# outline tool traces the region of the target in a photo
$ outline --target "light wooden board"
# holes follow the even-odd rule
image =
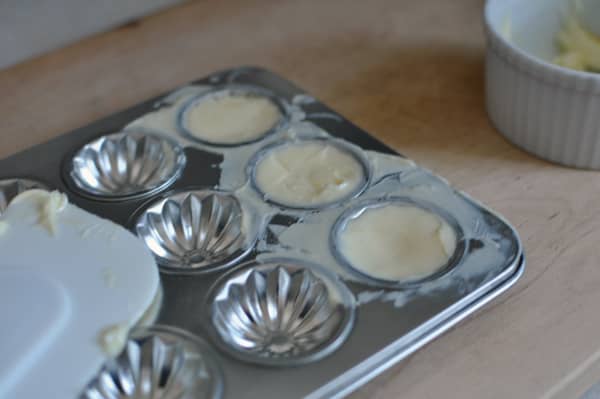
[[[600,298],[600,173],[556,167],[512,147],[491,127],[485,113],[483,77],[484,41],[481,24],[483,0],[283,1],[259,1],[200,1],[182,6],[34,60],[0,72],[0,156],[5,156],[90,122],[220,68],[246,64],[263,65],[291,79],[383,141],[441,175],[506,216],[518,228],[525,245],[528,267],[519,284],[490,306],[354,394],[352,398],[534,398],[564,385],[572,396],[594,381],[585,370],[593,366],[593,354],[600,349],[598,306]]]

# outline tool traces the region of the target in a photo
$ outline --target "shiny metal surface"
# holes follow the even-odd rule
[[[213,89],[191,99],[184,104],[178,114],[177,121],[178,126],[182,134],[188,139],[209,145],[227,147],[237,146],[251,143],[259,141],[284,127],[288,121],[288,113],[285,105],[283,101],[268,90],[260,87],[249,85],[244,85],[230,84],[222,87],[218,86]],[[267,99],[276,106],[280,113],[280,119],[271,129],[267,130],[257,138],[236,143],[227,143],[208,141],[203,139],[195,134],[187,124],[187,113],[205,101],[229,96],[236,97],[258,97]]]
[[[154,193],[165,188],[175,181],[182,171],[185,164],[185,156],[182,148],[172,141],[155,133],[135,130],[131,130],[103,136],[83,146],[75,155],[71,162],[69,177],[75,187],[84,195],[106,199],[120,199]]]
[[[452,268],[460,264],[466,248],[463,231],[458,222],[448,213],[432,204],[406,197],[387,197],[380,199],[363,201],[341,214],[334,224],[330,236],[330,246],[333,253],[338,262],[360,277],[373,282],[380,286],[394,288],[392,287],[413,286],[431,280],[438,278],[449,272]],[[344,232],[349,222],[360,217],[367,210],[387,206],[408,206],[417,207],[436,215],[443,219],[454,231],[456,239],[456,247],[454,253],[440,269],[430,275],[413,279],[397,280],[390,280],[374,277],[355,267],[346,257],[340,247],[339,243],[340,237]]]
[[[501,281],[480,288],[480,294],[470,301],[465,301],[462,305],[460,312],[442,312],[435,318],[435,322],[426,327],[420,326],[422,330],[419,334],[412,336],[408,343],[400,339],[390,345],[384,350],[371,357],[364,362],[353,367],[340,376],[332,380],[310,394],[304,399],[342,399],[372,379],[411,355],[429,343],[445,333],[501,295],[510,288],[520,279],[524,272],[526,263],[523,255],[515,264],[515,268],[512,273],[506,276]]]
[[[239,202],[233,195],[223,192],[207,190],[196,190],[168,194],[149,204],[137,219],[135,231],[153,253],[163,271],[178,273],[211,270],[229,265],[239,260],[251,250],[255,237],[247,237],[243,225],[244,211]]]
[[[256,328],[284,318],[270,316],[282,314],[277,306],[266,307],[268,317],[236,326],[232,307],[218,311],[223,315],[222,330],[240,342],[250,341],[250,346],[232,345],[224,340],[213,325],[212,311],[217,292],[225,296],[220,306],[253,303],[247,293],[263,291],[249,289],[251,267],[268,284],[278,286],[280,281],[314,281],[285,268],[278,272],[259,269],[263,260],[233,267],[226,273],[218,268],[231,265],[248,253],[248,258],[269,256],[270,245],[277,245],[280,234],[291,224],[303,224],[296,210],[281,205],[261,236],[269,245],[256,247],[257,253],[245,248],[219,260],[185,266],[178,262],[187,251],[173,241],[184,225],[175,219],[161,227],[148,229],[148,238],[155,234],[161,268],[161,280],[164,296],[157,323],[175,326],[199,336],[210,337],[216,361],[221,366],[226,383],[225,398],[340,398],[408,356],[508,289],[522,275],[524,266],[523,250],[516,232],[503,218],[458,192],[459,201],[478,210],[477,235],[467,237],[461,264],[438,278],[413,285],[382,281],[372,284],[370,279],[347,273],[351,268],[333,269],[341,272],[342,278],[353,276],[346,284],[353,293],[348,300],[357,305],[350,316],[353,320],[331,345],[329,340],[316,347],[298,346],[297,352],[266,349],[264,335],[255,334]],[[96,201],[73,194],[82,190],[70,183],[68,167],[71,161],[68,151],[84,141],[97,139],[98,132],[111,131],[127,125],[134,119],[167,104],[166,97],[160,97],[1,161],[0,169],[13,176],[30,176],[62,189],[67,181],[67,193],[74,204],[135,230],[142,214],[156,205],[155,212],[159,221],[164,210],[162,202],[176,194],[164,193],[151,199],[139,194],[118,202]],[[262,87],[290,104],[300,104],[307,115],[333,112],[316,100],[306,101],[306,93],[271,72],[249,67],[216,73],[194,84],[219,90],[228,85],[248,84]],[[176,185],[181,188],[214,187],[220,181],[219,170],[213,166],[221,161],[216,150],[211,154],[203,143],[191,142],[186,149],[189,164],[195,172],[182,174]],[[337,119],[320,119],[318,125],[335,137],[339,137],[366,150],[388,153],[393,151],[339,115]],[[499,262],[487,263],[481,256],[484,250],[496,247],[506,255]],[[338,203],[309,212],[318,217],[320,213],[338,212]],[[290,252],[286,255],[309,259],[314,254],[283,247]],[[313,241],[327,251],[329,236],[325,233]],[[363,192],[343,205],[363,205]],[[336,281],[330,286],[344,298],[348,290],[335,288],[340,284]],[[321,278],[320,268],[307,266],[314,276]],[[442,208],[448,197],[435,197],[436,204]],[[285,303],[295,304],[290,295],[281,295]],[[179,213],[196,213],[182,210],[179,198],[175,203]],[[301,365],[297,367],[262,367],[268,365]],[[161,228],[167,229],[163,247]],[[246,331],[254,333],[244,341]],[[253,239],[249,239],[247,248],[252,248]],[[237,290],[239,298],[230,295]],[[270,297],[281,298],[278,292]],[[298,266],[307,267],[303,260]]]
[[[354,320],[354,302],[352,294],[340,280],[314,265],[291,259],[275,259],[263,263],[253,262],[223,277],[209,297],[211,321],[223,348],[234,356],[249,362],[270,365],[289,365],[302,364],[320,359],[337,349],[343,342],[352,328]]]
[[[109,360],[81,394],[79,399],[217,399],[222,397],[223,389],[222,374],[207,346],[198,338],[182,330],[164,325],[135,329],[130,336],[122,353],[115,359]]]
[[[40,182],[34,180],[23,178],[10,178],[8,179],[0,179],[0,216],[4,212],[11,201],[18,195],[25,191],[32,189],[49,189],[46,185]]]

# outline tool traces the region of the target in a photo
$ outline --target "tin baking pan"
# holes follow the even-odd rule
[[[8,187],[1,200],[6,203],[13,194],[32,185],[65,191],[73,204],[127,227],[144,241],[155,256],[161,271],[163,300],[157,323],[192,335],[212,346],[210,359],[222,372],[222,388],[208,390],[218,397],[232,398],[297,397],[323,398],[342,397],[435,338],[508,289],[523,273],[525,261],[518,234],[502,217],[450,186],[447,182],[401,156],[296,86],[265,69],[242,67],[216,73],[0,161],[0,175]],[[388,205],[413,206],[436,215],[453,229],[456,241],[445,265],[436,272],[413,279],[376,278],[353,266],[341,250],[340,233],[361,213]],[[268,195],[256,180],[257,165],[275,148],[298,145],[309,140],[345,153],[361,165],[358,183],[337,199],[298,206]],[[231,94],[264,97],[278,117],[260,133],[236,142],[216,142],[189,127],[190,106]]]

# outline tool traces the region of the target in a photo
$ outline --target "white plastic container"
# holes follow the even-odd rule
[[[557,54],[555,39],[569,10],[569,0],[488,0],[485,10],[485,28],[488,41],[486,60],[486,90],[488,114],[495,127],[508,139],[525,150],[545,159],[567,165],[581,168],[600,169],[600,74],[576,71],[557,66],[551,62]]]

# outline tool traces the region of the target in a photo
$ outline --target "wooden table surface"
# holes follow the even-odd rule
[[[353,394],[351,398],[530,398],[557,395],[573,397],[600,376],[595,359],[600,357],[600,288],[600,175],[596,172],[574,170],[553,165],[530,156],[507,143],[491,126],[484,111],[484,41],[481,23],[483,0],[265,1],[195,1],[0,72],[0,158],[42,142],[220,68],[251,64],[265,66],[292,80],[394,148],[441,175],[506,216],[517,227],[526,248],[528,268],[519,283],[490,306]]]

